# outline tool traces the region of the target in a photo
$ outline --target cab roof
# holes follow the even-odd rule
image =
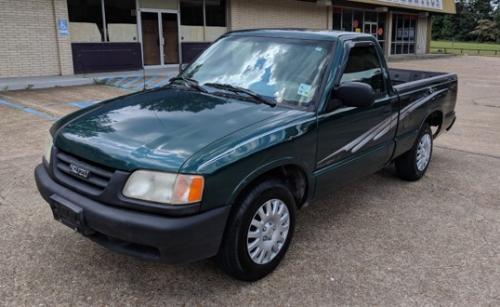
[[[254,36],[279,37],[288,38],[304,39],[319,40],[332,41],[365,38],[373,39],[373,36],[369,34],[352,32],[338,31],[317,30],[311,29],[304,29],[298,28],[294,29],[286,28],[275,28],[271,29],[260,29],[240,30],[229,32],[225,36],[245,36],[249,35]]]

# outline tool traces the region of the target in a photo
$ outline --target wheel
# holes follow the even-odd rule
[[[230,217],[219,253],[216,257],[217,263],[221,269],[234,278],[246,281],[254,281],[264,277],[273,271],[283,258],[288,248],[293,235],[295,220],[296,206],[295,201],[288,187],[280,181],[275,179],[265,181],[257,185],[245,195],[240,203],[235,205],[239,206]]]
[[[431,129],[428,124],[424,124],[413,147],[407,152],[395,160],[396,169],[399,176],[404,180],[413,181],[419,180],[425,173],[430,163],[433,149],[433,138]]]

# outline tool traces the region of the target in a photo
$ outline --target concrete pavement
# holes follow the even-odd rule
[[[145,262],[108,251],[53,220],[48,206],[36,192],[32,171],[41,160],[44,136],[52,121],[0,104],[0,292],[0,306],[36,305],[169,305],[260,305],[298,306],[311,305],[429,305],[500,306],[500,150],[500,59],[481,57],[455,57],[448,58],[393,63],[392,66],[429,70],[458,72],[460,80],[457,110],[458,120],[453,130],[436,141],[434,153],[427,175],[420,182],[410,183],[399,180],[391,167],[331,194],[299,212],[296,232],[288,255],[275,273],[256,283],[237,282],[219,272],[211,260],[176,266]],[[55,89],[45,91],[47,106],[30,96],[39,92],[8,92],[1,97],[58,116],[77,108],[66,105],[69,100],[103,99],[124,93],[118,89],[99,86],[95,88]]]

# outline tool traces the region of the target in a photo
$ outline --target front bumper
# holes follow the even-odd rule
[[[58,208],[64,207],[67,211],[69,207],[73,213],[77,212],[78,220],[74,223],[62,222],[98,243],[112,250],[145,259],[160,260],[170,263],[189,262],[208,258],[215,255],[219,248],[229,212],[229,206],[214,209],[191,216],[179,217],[170,217],[105,205],[85,197],[55,182],[49,175],[44,166],[41,164],[35,168],[35,177],[38,190],[51,207],[55,218],[59,219]]]

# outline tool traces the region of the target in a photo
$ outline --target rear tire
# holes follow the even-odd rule
[[[429,124],[425,123],[422,128],[413,147],[407,152],[396,159],[395,164],[397,172],[400,178],[409,181],[416,181],[423,177],[430,163],[433,149],[433,138],[432,131]]]
[[[239,206],[234,213],[230,216],[221,247],[216,258],[217,265],[229,275],[237,279],[247,281],[255,281],[264,277],[273,271],[281,261],[289,246],[294,232],[296,208],[295,199],[287,186],[281,181],[273,179],[259,183],[242,198],[241,202],[233,205]]]

